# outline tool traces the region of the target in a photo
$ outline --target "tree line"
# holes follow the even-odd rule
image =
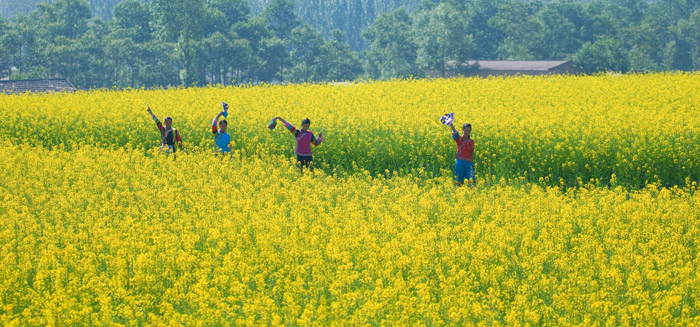
[[[412,11],[400,9],[379,16],[362,34],[370,41],[369,49],[364,53],[366,73],[373,78],[421,76],[429,69],[438,73],[445,73],[447,61],[463,62],[469,59],[494,60],[573,60],[582,71],[588,73],[610,70],[623,72],[632,71],[666,71],[679,70],[688,71],[700,69],[700,0],[662,0],[650,2],[639,0],[596,0],[584,3],[572,1],[452,0],[436,1],[424,0]],[[469,70],[469,66],[458,66],[454,69]]]
[[[346,40],[354,51],[361,51],[366,45],[366,41],[361,35],[361,31],[367,26],[373,22],[374,18],[380,14],[391,11],[403,6],[408,9],[414,8],[421,0],[292,0],[295,6],[295,12],[302,20],[320,31],[325,38],[330,38],[336,29],[343,31],[346,36]],[[0,0],[0,15],[7,18],[22,14],[26,14],[43,2],[53,3],[58,0]],[[105,20],[111,20],[113,16],[113,9],[123,0],[86,0],[90,6],[95,16]],[[251,14],[257,16],[270,4],[272,0],[246,0],[250,7]],[[139,0],[148,4],[149,0]]]
[[[52,4],[43,3],[26,15],[20,15],[9,21],[0,21],[0,67],[13,78],[29,78],[66,77],[81,88],[109,87],[155,87],[160,86],[246,83],[253,82],[351,80],[363,71],[358,53],[352,52],[340,33],[335,33],[331,39],[323,39],[319,32],[302,23],[294,13],[292,3],[286,0],[275,0],[258,16],[252,17],[246,0],[152,0],[148,4],[135,0],[125,0],[114,8],[114,19],[107,21],[93,17],[88,3],[83,0],[59,0]]]
[[[639,0],[549,1],[489,0],[426,0],[377,15],[377,1],[357,0],[309,1],[301,15],[291,0],[267,0],[264,8],[253,9],[247,0],[124,0],[115,6],[110,20],[97,17],[86,0],[58,0],[52,3],[41,3],[33,10],[10,19],[0,19],[0,74],[14,79],[65,77],[81,88],[114,87],[144,87],[271,82],[315,82],[353,80],[360,78],[383,79],[426,75],[429,70],[439,75],[452,68],[466,74],[472,67],[459,65],[448,68],[447,61],[462,62],[470,59],[493,60],[551,60],[572,59],[585,73],[606,70],[622,71],[697,70],[700,66],[700,1],[665,0],[650,2]],[[320,3],[337,5],[336,15],[317,16],[324,11]],[[397,1],[383,1],[384,5],[398,5]]]

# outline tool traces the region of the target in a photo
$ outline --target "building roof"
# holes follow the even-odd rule
[[[0,92],[5,93],[23,93],[30,92],[34,93],[53,92],[73,92],[77,89],[66,79],[46,79],[44,80],[0,80]]]
[[[572,61],[481,61],[471,60],[467,62],[469,65],[473,65],[478,62],[480,70],[509,71],[548,71],[550,70],[571,62]]]

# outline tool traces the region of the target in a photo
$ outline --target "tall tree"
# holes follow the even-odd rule
[[[47,10],[44,22],[49,22],[51,37],[64,36],[70,39],[79,39],[88,29],[88,21],[92,16],[92,12],[88,3],[84,0],[58,0],[54,5],[51,10]]]
[[[211,76],[208,79],[214,83],[219,84],[226,84],[227,80],[228,66],[228,58],[231,54],[232,50],[232,43],[227,36],[219,32],[215,32],[213,35],[203,40],[200,56],[206,59],[207,75]]]
[[[241,39],[246,41],[251,50],[251,56],[244,68],[239,70],[237,75],[240,82],[241,75],[247,75],[248,82],[253,82],[261,79],[260,75],[268,75],[267,73],[263,73],[265,62],[262,58],[266,53],[263,40],[274,38],[273,32],[266,26],[264,21],[261,18],[257,17],[244,22],[239,22],[233,26],[232,31],[236,35]],[[245,74],[240,73],[245,70]]]
[[[468,16],[469,33],[472,35],[476,48],[474,57],[477,59],[493,59],[498,48],[505,36],[502,30],[493,27],[489,24],[490,18],[495,16],[499,11],[500,0],[474,0],[462,5],[459,0],[451,0],[450,3],[456,8],[458,8]]]
[[[210,0],[209,5],[213,8],[217,9],[223,14],[224,20],[222,24],[228,28],[239,22],[245,21],[249,19],[250,13],[250,6],[246,0]]]
[[[629,68],[629,63],[627,54],[621,42],[610,38],[601,39],[592,44],[588,42],[584,44],[580,50],[575,54],[574,59],[577,66],[587,73],[593,73],[603,71],[611,71],[626,72]]]
[[[248,69],[254,63],[253,49],[250,45],[250,41],[239,37],[235,32],[232,36],[233,41],[231,45],[231,49],[227,59],[228,65],[230,72],[229,76],[232,78],[232,82],[241,83],[247,78],[250,80],[250,75]]]
[[[10,52],[8,48],[7,40],[8,36],[9,28],[4,18],[0,17],[0,78],[5,78],[5,74],[6,70],[8,78],[11,73],[10,56]]]
[[[371,43],[369,51],[366,52],[367,62],[366,72],[373,78],[383,78],[418,76],[423,75],[416,63],[418,47],[413,34],[413,23],[411,18],[405,9],[401,8],[393,12],[379,16],[372,25],[371,25],[363,32],[363,36]]]
[[[121,37],[128,37],[138,43],[150,41],[153,37],[152,18],[151,14],[147,6],[138,0],[123,0],[114,10],[114,18],[115,30],[119,33]]]
[[[42,76],[46,71],[47,62],[45,61],[45,57],[42,53],[42,49],[46,48],[46,42],[41,39],[34,20],[26,16],[19,16],[15,21],[14,25],[6,34],[4,42],[4,46],[8,49],[9,64],[17,69],[19,74],[18,78],[36,78]]]
[[[301,21],[296,15],[294,11],[294,3],[289,0],[272,0],[271,2],[263,12],[262,16],[266,24],[273,32],[275,36],[283,40],[288,40],[293,29],[301,25]]]
[[[430,70],[445,76],[448,61],[454,62],[453,68],[462,74],[468,67],[463,66],[464,62],[472,57],[475,49],[473,39],[468,33],[467,22],[466,18],[449,3],[442,3],[427,11],[421,11],[416,15],[415,26],[417,38],[417,43],[419,47],[417,61],[421,68]]]
[[[275,36],[261,39],[258,55],[258,58],[260,65],[257,70],[256,75],[260,81],[271,82],[282,81],[282,71],[288,61],[289,52],[288,52],[286,42]]]
[[[687,62],[682,65],[681,69],[690,70],[700,70],[700,8],[696,8],[693,12],[687,19],[682,20],[677,24],[676,31],[677,34],[687,57]]]
[[[552,60],[571,59],[573,55],[581,46],[585,41],[589,41],[586,30],[587,18],[584,14],[583,7],[579,4],[571,2],[554,2],[548,4],[539,11],[538,17],[542,24],[542,29],[537,42],[532,49],[534,56],[539,59]]]
[[[519,1],[507,1],[502,4],[496,14],[488,20],[489,27],[496,29],[504,36],[496,51],[498,59],[511,60],[519,59],[522,60],[531,60],[535,59],[532,48],[542,36],[540,34],[543,29],[541,21],[537,20],[535,15],[539,10],[539,3],[532,2],[528,3],[524,3]]]
[[[184,70],[183,83],[188,86],[195,85],[201,82],[201,72],[197,66],[196,49],[196,40],[200,39],[207,19],[204,0],[150,0],[158,16],[158,20],[168,41],[175,41],[179,43],[180,53],[184,62]]]
[[[336,30],[330,40],[323,45],[322,52],[324,55],[321,59],[319,65],[319,73],[325,81],[348,81],[353,80],[358,76],[363,73],[362,63],[357,53],[351,50],[350,46],[345,41],[345,37],[342,31]]]
[[[290,60],[294,65],[284,73],[285,80],[296,82],[309,82],[322,80],[324,76],[319,73],[318,61],[324,56],[323,51],[324,41],[320,33],[311,28],[308,24],[294,29],[290,35]]]

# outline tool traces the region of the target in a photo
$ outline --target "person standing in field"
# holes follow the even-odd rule
[[[217,155],[219,150],[223,155],[230,153],[232,147],[230,143],[231,137],[226,131],[228,123],[225,119],[219,120],[220,116],[227,116],[228,105],[224,102],[224,110],[219,113],[212,121],[212,132],[214,135],[214,140],[217,147]],[[217,127],[217,121],[219,126]]]
[[[280,117],[276,117],[271,121],[274,123],[279,120],[283,122],[285,127],[296,137],[297,143],[295,153],[297,156],[297,161],[301,172],[303,173],[304,166],[308,168],[313,172],[313,167],[311,145],[318,146],[323,142],[323,136],[320,132],[317,139],[310,130],[309,132],[310,124],[310,120],[307,118],[302,121],[301,126],[302,126],[301,130],[296,129],[293,125]]]
[[[462,127],[462,135],[459,134],[452,123],[449,124],[452,130],[452,137],[455,141],[457,145],[456,163],[454,172],[455,174],[455,184],[459,186],[463,185],[466,178],[469,185],[475,181],[475,171],[473,159],[474,159],[474,141],[470,136],[472,127],[470,123],[465,123]]]
[[[172,127],[172,118],[169,116],[164,119],[165,126],[163,126],[156,116],[153,113],[149,106],[147,110],[149,114],[151,114],[152,118],[156,124],[161,134],[161,151],[163,151],[168,155],[176,152],[175,143],[177,142],[181,150],[183,149],[183,145],[182,140],[179,133],[176,129]]]

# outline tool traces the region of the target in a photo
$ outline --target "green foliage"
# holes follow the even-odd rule
[[[115,34],[120,34],[120,36],[130,38],[136,42],[141,43],[146,42],[152,39],[153,29],[151,25],[152,19],[153,18],[147,6],[137,0],[123,0],[114,10],[114,30]]]
[[[421,73],[416,63],[418,46],[413,31],[413,20],[405,9],[401,8],[393,12],[382,15],[377,18],[374,23],[363,32],[363,36],[371,42],[370,48],[366,55],[367,59],[366,70],[370,77],[385,79],[395,77],[421,76]]]
[[[497,13],[488,20],[488,25],[502,34],[504,38],[500,45],[496,50],[497,59],[510,60],[532,60],[536,59],[531,48],[540,37],[540,34],[543,29],[542,23],[535,15],[539,10],[538,3],[525,3],[518,1],[508,1],[501,5]]]
[[[363,72],[361,61],[357,53],[353,52],[350,47],[345,41],[345,37],[340,30],[334,31],[332,39],[324,44],[322,48],[324,54],[318,68],[321,72],[321,76],[325,76],[325,81],[349,81],[353,80]]]
[[[473,58],[475,47],[472,36],[462,32],[467,30],[467,20],[451,5],[447,3],[442,3],[428,11],[419,12],[416,16],[416,30],[418,50],[418,55],[417,62],[422,68],[434,71],[444,76],[447,68],[447,63],[450,61],[461,63],[469,59]],[[454,67],[461,68],[461,64]]]
[[[152,0],[151,2],[154,8],[157,13],[158,21],[163,28],[167,37],[171,41],[177,41],[181,58],[184,64],[183,71],[183,84],[186,86],[192,86],[201,83],[203,79],[196,64],[196,46],[197,41],[202,35],[207,17],[204,5],[204,0]]]
[[[289,0],[272,0],[269,6],[263,11],[262,16],[266,24],[279,39],[288,40],[293,29],[300,25],[300,20],[294,12],[294,4]]]
[[[334,81],[354,80],[362,71],[361,62],[357,54],[353,53],[345,42],[343,33],[335,30],[332,40],[324,41],[320,33],[305,25],[294,30],[291,34],[291,60],[294,64],[291,68],[285,71],[284,79],[293,82]]]
[[[599,40],[594,43],[585,43],[580,50],[575,54],[574,58],[578,67],[587,73],[592,73],[609,70],[619,72],[626,72],[629,68],[629,62],[621,43],[614,39],[607,38]]]
[[[318,82],[354,79],[361,76],[375,79],[446,74],[467,72],[466,60],[557,60],[572,59],[587,72],[607,70],[627,71],[700,70],[700,1],[598,0],[594,1],[444,0],[346,0],[340,1],[276,0],[52,0],[41,3],[32,0],[12,2],[0,0],[0,13],[17,16],[7,21],[0,21],[0,76],[14,78],[66,77],[83,88],[106,87],[150,87],[180,85],[304,82]]]
[[[5,20],[0,16],[0,78],[4,77],[6,76],[2,76],[5,70],[9,68],[10,64],[10,52],[6,44],[8,36],[9,29]]]

